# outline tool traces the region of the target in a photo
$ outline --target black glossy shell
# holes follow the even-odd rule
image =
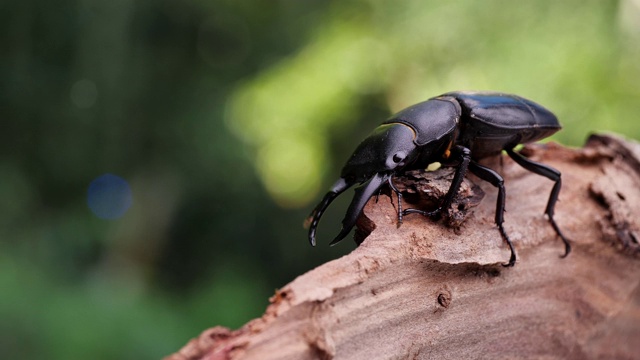
[[[402,123],[410,127],[416,132],[416,138],[414,142],[418,147],[434,141],[438,141],[454,132],[459,123],[459,119],[461,115],[461,109],[459,103],[452,98],[435,98],[411,106],[395,114],[382,124]]]
[[[456,142],[471,149],[474,158],[479,158],[497,153],[507,148],[512,148],[518,144],[534,142],[547,137],[562,129],[554,113],[534,102],[515,95],[490,92],[449,92],[436,98],[455,98],[462,107],[461,128],[460,137]]]
[[[409,170],[422,169],[435,162],[439,162],[444,166],[456,167],[455,175],[441,205],[433,212],[411,209],[426,216],[446,212],[458,191],[467,170],[498,188],[498,194],[495,220],[502,236],[511,249],[511,257],[507,266],[512,266],[516,258],[512,244],[502,225],[503,219],[505,192],[500,175],[488,168],[483,167],[475,161],[488,156],[497,155],[506,149],[511,158],[526,169],[555,181],[547,206],[546,213],[553,227],[565,244],[565,255],[569,253],[570,246],[553,219],[554,206],[561,186],[560,173],[555,169],[532,161],[512,151],[518,144],[532,142],[549,136],[562,128],[554,114],[540,105],[515,95],[491,92],[450,92],[404,109],[392,116],[360,143],[343,168],[339,179],[310,214],[309,241],[315,246],[315,234],[318,223],[325,210],[337,196],[352,186],[359,184],[342,223],[342,229],[332,242],[333,245],[343,239],[355,225],[367,202],[387,184],[398,196],[398,222],[402,223],[402,215],[410,212],[401,208],[401,194],[392,183],[393,177]]]

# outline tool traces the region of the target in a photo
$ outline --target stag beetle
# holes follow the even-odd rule
[[[480,159],[505,152],[518,164],[527,170],[554,181],[545,212],[552,227],[565,245],[564,257],[568,255],[571,249],[570,243],[560,230],[553,217],[554,209],[561,187],[561,173],[552,167],[535,162],[514,151],[516,145],[534,142],[547,137],[560,130],[561,126],[553,113],[536,103],[515,95],[493,92],[465,92],[459,91],[446,93],[409,107],[397,113],[377,127],[356,149],[342,169],[340,178],[331,188],[308,217],[310,244],[315,247],[315,235],[318,223],[325,210],[336,197],[353,185],[360,184],[355,190],[355,195],[342,222],[342,229],[330,245],[340,241],[350,232],[368,200],[386,184],[398,195],[398,222],[402,223],[402,217],[414,213],[436,218],[450,206],[459,189],[467,170],[498,188],[495,222],[502,237],[511,250],[510,261],[504,266],[513,266],[516,260],[514,248],[503,226],[503,216],[505,205],[505,190],[502,177],[495,171],[478,163]],[[429,212],[416,209],[401,210],[401,194],[392,183],[393,176],[410,170],[423,169],[433,162],[440,162],[442,166],[457,167],[449,189],[439,207]]]

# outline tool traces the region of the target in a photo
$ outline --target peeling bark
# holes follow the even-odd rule
[[[563,187],[554,218],[572,243],[573,252],[563,259],[564,247],[543,214],[553,182],[526,171],[505,156],[484,163],[503,175],[507,192],[505,225],[519,256],[513,269],[500,266],[509,260],[509,251],[493,222],[497,190],[473,177],[468,178],[446,221],[433,221],[417,215],[406,216],[402,225],[397,227],[396,199],[384,194],[369,203],[359,221],[357,235],[365,241],[353,252],[302,275],[276,292],[263,316],[234,331],[220,327],[208,329],[167,360],[220,359],[456,359],[493,358],[596,359],[602,358],[633,359],[640,358],[640,185],[640,145],[615,136],[593,135],[583,149],[568,149],[552,143],[525,147],[522,152],[533,159],[555,167],[562,172]],[[431,207],[448,187],[447,168],[425,174],[413,173],[395,181],[407,200],[405,207]]]

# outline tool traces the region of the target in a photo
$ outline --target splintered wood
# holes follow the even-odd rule
[[[555,220],[572,243],[573,251],[563,259],[564,246],[543,214],[553,182],[524,170],[506,156],[484,164],[504,175],[507,194],[504,226],[515,246],[518,258],[514,268],[502,267],[509,260],[509,251],[493,222],[497,192],[491,185],[470,177],[449,214],[455,221],[434,221],[415,214],[407,215],[398,228],[396,202],[383,193],[377,201],[370,201],[358,223],[362,244],[353,252],[302,275],[276,292],[264,315],[237,330],[215,327],[205,331],[167,360],[219,359],[474,359],[478,358],[611,359],[639,359],[640,353],[640,145],[614,136],[593,135],[583,149],[568,149],[552,143],[526,147],[522,152],[534,160],[553,166],[562,172],[563,187],[556,208]],[[409,202],[402,207],[428,206],[448,175],[447,168],[423,174],[410,174],[395,181]]]

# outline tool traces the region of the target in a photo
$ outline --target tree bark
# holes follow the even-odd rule
[[[507,194],[504,226],[515,246],[518,258],[514,268],[503,267],[511,255],[494,222],[497,192],[491,185],[469,176],[445,221],[434,221],[415,214],[406,216],[401,226],[397,225],[396,199],[384,194],[368,203],[358,223],[357,238],[367,237],[355,251],[300,276],[276,292],[262,317],[251,321],[238,330],[215,327],[205,331],[167,360],[216,359],[472,359],[476,358],[583,359],[640,359],[640,263],[639,259],[640,213],[640,145],[612,135],[593,135],[583,149],[569,149],[553,143],[525,147],[521,152],[532,159],[554,167],[562,172],[563,187],[554,213],[557,223],[572,244],[572,252],[563,259],[564,246],[543,214],[553,182],[525,170],[504,155],[485,163],[503,175]],[[408,201],[403,207],[427,206],[446,192],[451,171],[443,169],[423,174],[413,173],[396,182]]]

